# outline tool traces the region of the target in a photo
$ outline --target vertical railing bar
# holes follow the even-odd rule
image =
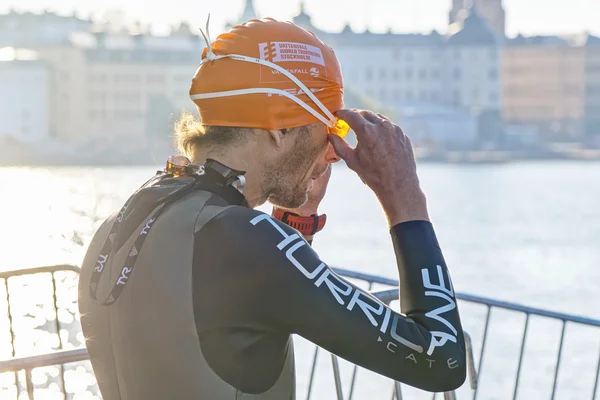
[[[476,389],[478,382],[478,373],[475,366],[475,362],[473,353],[473,349],[472,338],[468,332],[464,331],[464,336],[466,349],[467,363],[467,371],[469,379],[469,382],[471,389]]]
[[[595,400],[596,398],[596,394],[598,389],[598,385],[600,373],[600,351],[599,353],[598,362],[596,372],[594,387],[592,395],[592,400]]]
[[[349,397],[348,395],[348,400],[352,400],[354,392],[356,380],[357,372],[357,366],[358,365],[354,364],[351,381],[350,388]],[[373,282],[369,281],[368,282],[368,286],[367,291],[369,292],[372,290]]]
[[[394,389],[395,395],[397,400],[402,400],[402,394],[401,385],[398,381],[394,381]]]
[[[444,400],[457,400],[455,391],[451,391],[449,392],[444,392],[443,397],[444,395]]]
[[[522,362],[523,358],[526,339],[530,314],[526,312],[526,317],[523,335],[521,344],[519,361],[518,366],[515,383],[513,394],[513,400],[516,400],[517,396],[519,382],[520,378],[520,374],[522,366]]]
[[[25,370],[26,378],[26,385],[28,396],[28,400],[34,400],[34,391],[31,373],[31,369],[27,369]]]
[[[55,326],[59,340],[59,348],[61,351],[64,347],[60,333],[60,327],[58,311],[57,290],[55,275],[55,271],[51,272],[53,293],[53,304],[55,311]],[[62,386],[62,390],[66,393],[65,381],[64,372],[64,365],[60,364],[58,367]]]
[[[551,398],[551,400],[554,400],[556,391],[557,381],[559,370],[562,354],[563,344],[566,325],[566,321],[562,320],[562,326],[561,337],[559,345],[559,350],[557,360],[557,365],[556,365],[554,378],[553,387]]]
[[[336,386],[337,398],[339,400],[344,400],[341,381],[341,378],[337,356],[331,353],[334,376],[335,386]]]
[[[487,336],[491,311],[491,306],[487,305],[487,311],[483,337],[482,341],[482,345],[480,353],[480,358],[477,370],[478,370],[478,376],[481,377],[483,361],[485,346],[486,346]],[[478,384],[473,393],[473,400],[475,400],[477,397],[479,385]]]
[[[11,337],[12,357],[15,357],[16,353],[15,344],[15,335],[13,327],[13,322],[10,302],[10,298],[8,280],[8,276],[4,281],[6,293],[7,309],[7,313],[10,333]],[[17,396],[18,397],[20,393],[19,380],[17,371],[14,371],[14,377]]]
[[[319,351],[319,347],[315,345],[315,350],[313,360],[309,382],[309,384],[307,396],[307,400],[310,400],[313,384],[314,376],[316,368],[316,364]]]
[[[352,400],[354,391],[357,373],[357,365],[355,364],[353,368],[353,370],[351,382],[349,395],[348,400]]]

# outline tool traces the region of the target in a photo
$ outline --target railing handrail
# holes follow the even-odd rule
[[[61,271],[70,271],[80,273],[80,268],[76,266],[67,264],[61,264],[63,265],[58,265],[38,267],[22,269],[0,271],[0,279],[7,279],[12,277],[19,276],[29,275],[41,273],[49,273]]]
[[[0,360],[0,373],[22,370],[30,370],[34,368],[44,367],[80,361],[88,360],[89,356],[86,347],[73,349],[53,351],[47,353],[21,357],[15,357],[4,360]]]
[[[478,303],[486,305],[529,314],[562,320],[569,322],[578,323],[591,326],[600,327],[600,320],[576,315],[561,313],[533,307],[525,306],[515,303],[497,300],[489,298],[456,292],[456,298],[464,301]],[[339,268],[332,268],[335,272],[342,276],[390,286],[394,286],[398,287],[399,283],[397,280]],[[398,298],[398,289],[392,289],[384,291],[378,292],[380,295],[384,293],[389,297],[395,294]]]
[[[482,304],[519,312],[567,321],[591,326],[600,327],[600,320],[571,314],[556,312],[539,308],[520,305],[520,304],[457,292],[456,297],[460,300]],[[39,273],[63,271],[66,270],[78,273],[80,272],[80,268],[76,266],[67,264],[61,265],[47,266],[24,269],[0,271],[0,279],[6,279],[10,277],[27,275]],[[375,283],[398,287],[399,283],[398,280],[360,272],[348,270],[336,267],[332,269],[343,277],[358,279]],[[398,289],[391,289],[391,291],[386,291],[386,298],[389,296],[397,296]],[[384,291],[381,292],[382,296]]]

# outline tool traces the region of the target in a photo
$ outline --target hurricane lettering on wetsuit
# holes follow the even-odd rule
[[[449,334],[445,332],[435,331],[430,332],[432,335],[430,345],[427,352],[428,355],[432,355],[436,347],[442,347],[449,341],[457,343],[457,337],[458,332],[451,322],[444,318],[441,314],[452,311],[456,308],[456,303],[452,298],[454,295],[454,291],[450,276],[447,277],[448,283],[448,287],[445,286],[443,271],[441,265],[436,266],[439,284],[437,285],[431,283],[429,270],[425,269],[421,270],[424,289],[432,289],[425,291],[425,296],[442,298],[448,303],[425,314],[426,317],[433,319],[443,324],[450,329],[453,334]]]
[[[282,235],[283,239],[277,246],[278,251],[282,251],[289,245],[297,240],[285,253],[286,258],[306,277],[312,281],[316,287],[325,286],[340,305],[345,306],[347,310],[352,311],[355,306],[359,308],[373,326],[378,327],[382,333],[387,333],[391,315],[391,310],[380,301],[370,294],[352,286],[347,283],[330,269],[322,262],[311,270],[302,265],[294,255],[295,251],[309,244],[297,234],[288,235],[268,214],[262,214],[252,219],[250,223],[255,226],[262,221],[266,221]],[[399,343],[419,353],[423,353],[423,347],[414,343],[398,334],[397,330],[399,315],[395,313],[392,318],[390,336]],[[430,349],[434,349],[438,344],[443,345],[447,341],[440,341],[432,339]],[[384,315],[383,320],[379,321],[374,316],[380,316]]]

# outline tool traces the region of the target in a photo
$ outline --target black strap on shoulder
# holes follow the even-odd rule
[[[122,225],[126,218],[128,210],[141,194],[146,189],[160,183],[160,179],[153,178],[153,179],[136,191],[127,201],[120,211],[112,226],[108,236],[105,241],[97,261],[90,280],[89,292],[92,299],[98,304],[104,306],[110,306],[116,301],[122,292],[128,279],[132,272],[143,244],[153,224],[159,215],[166,209],[168,205],[180,199],[194,189],[196,183],[195,179],[184,185],[178,185],[172,184],[166,194],[150,210],[150,214],[145,220],[145,222],[129,252],[120,274],[107,297],[104,301],[99,301],[97,297],[97,291],[100,280],[105,267],[114,252],[114,246],[117,241],[117,236]]]
[[[139,188],[125,203],[114,222],[104,243],[91,277],[89,287],[89,293],[93,301],[102,306],[109,306],[115,303],[124,289],[127,282],[132,273],[139,254],[146,238],[154,223],[161,213],[171,204],[195,190],[205,190],[216,194],[231,204],[248,207],[247,200],[240,191],[216,174],[202,174],[186,176],[182,178],[172,179],[173,175],[158,171],[156,175]],[[98,285],[105,267],[114,253],[116,245],[124,223],[135,210],[137,215],[144,215],[144,224],[128,254],[119,276],[106,299],[102,301],[98,300],[97,295]],[[152,190],[157,191],[149,201],[140,206],[145,210],[134,209],[143,202],[137,200],[143,197],[149,197],[145,194]],[[142,220],[129,222],[139,227]]]

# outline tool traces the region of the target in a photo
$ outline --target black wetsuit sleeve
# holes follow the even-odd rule
[[[237,207],[224,212],[204,226],[202,249],[211,253],[204,260],[227,272],[218,272],[231,280],[224,288],[216,281],[210,292],[215,295],[221,289],[226,291],[227,300],[218,305],[222,326],[235,326],[275,332],[295,333],[350,362],[396,380],[425,390],[439,392],[453,390],[462,385],[466,376],[465,345],[454,290],[431,223],[422,220],[395,225],[390,232],[398,263],[401,298],[401,313],[396,312],[365,291],[334,273],[318,256],[297,231],[258,211]],[[339,243],[339,252],[352,245],[352,238]]]

